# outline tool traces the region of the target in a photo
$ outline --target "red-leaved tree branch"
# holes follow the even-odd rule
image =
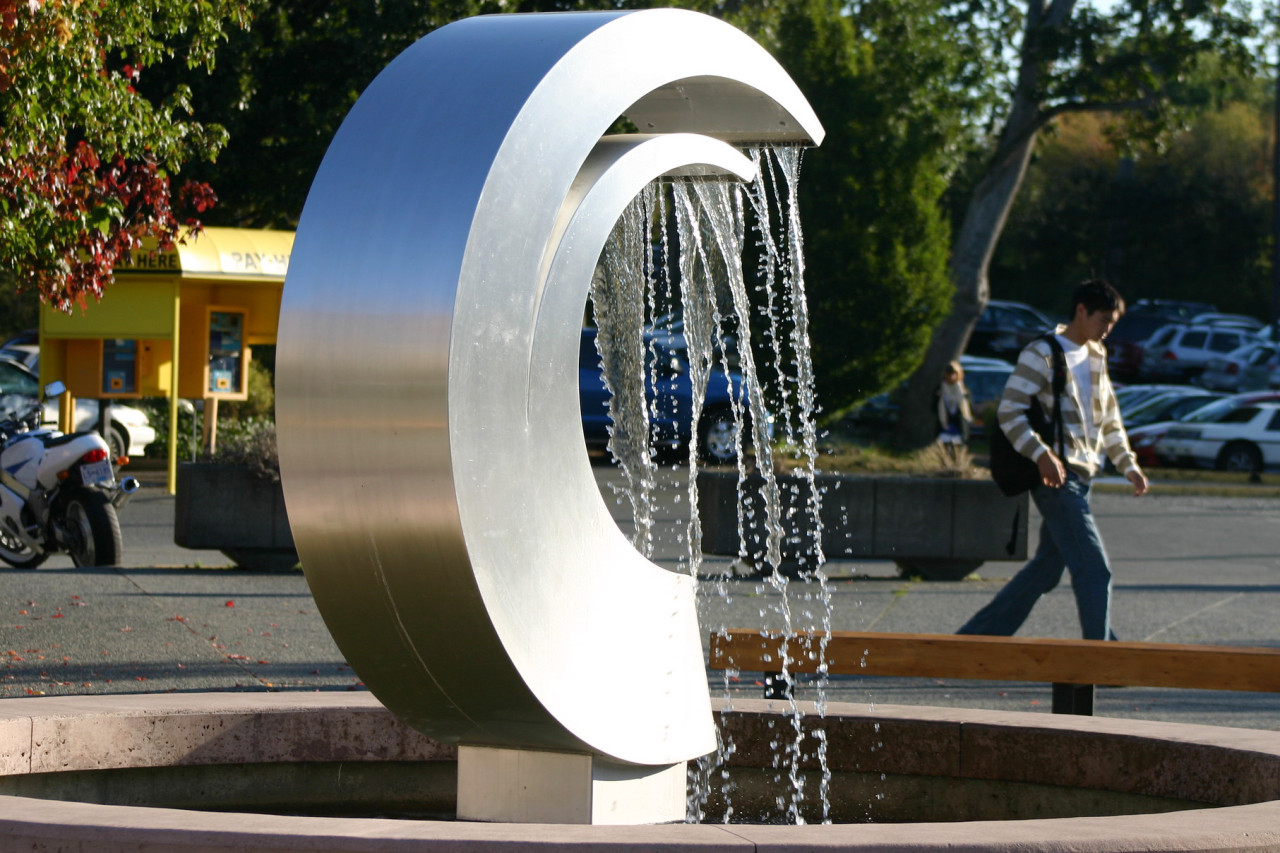
[[[86,2],[82,0],[0,0],[0,270],[16,288],[32,291],[58,310],[71,311],[103,296],[118,261],[147,243],[163,251],[199,232],[199,217],[217,201],[208,184],[174,180],[184,161],[213,158],[226,139],[221,130],[192,121],[188,94],[180,89],[158,104],[146,99],[134,86],[145,66],[182,52],[190,65],[209,65],[225,24],[247,25],[248,17],[243,0],[144,0],[127,4]]]

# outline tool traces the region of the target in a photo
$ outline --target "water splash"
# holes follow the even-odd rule
[[[604,252],[592,295],[599,347],[612,397],[610,449],[619,465],[634,514],[636,547],[650,557],[665,532],[657,526],[654,493],[659,474],[654,446],[658,416],[654,390],[659,383],[661,318],[679,331],[680,354],[693,389],[690,411],[679,414],[691,425],[703,423],[703,398],[712,382],[726,381],[735,424],[740,562],[764,573],[756,591],[768,605],[761,608],[761,623],[786,639],[799,630],[831,630],[831,598],[823,569],[815,394],[804,287],[803,245],[796,191],[801,162],[800,149],[764,149],[747,152],[758,166],[758,179],[749,185],[713,180],[677,179],[651,186],[627,209]],[[790,698],[789,732],[778,740],[775,768],[783,783],[776,815],[750,817],[800,824],[816,803],[822,822],[829,822],[830,775],[822,733],[807,734],[801,704]],[[691,448],[670,470],[673,477],[685,479],[674,500],[687,503],[688,518],[677,535],[685,549],[681,567],[699,579],[699,610],[705,630],[727,631],[725,619],[736,588],[725,572],[705,576],[699,508],[700,442],[696,425]],[[710,798],[722,800],[725,821],[735,819],[727,768],[737,747],[722,740],[716,753],[692,765],[689,820],[702,820]],[[825,643],[817,646],[816,713],[826,713]],[[749,549],[744,530],[760,526],[766,530],[762,553]],[[723,671],[720,691],[728,701],[738,673]],[[821,770],[817,792],[806,788],[810,762]],[[792,680],[789,659],[779,662],[785,684]],[[807,602],[795,613],[792,600]],[[780,477],[779,462],[790,472]]]
[[[653,493],[657,473],[650,441],[650,410],[646,386],[652,384],[646,370],[647,350],[644,332],[647,308],[653,289],[650,279],[652,264],[635,262],[646,255],[653,212],[658,192],[651,185],[629,204],[605,245],[590,294],[598,333],[596,338],[605,384],[611,395],[609,405],[610,420],[608,449],[621,468],[626,480],[625,496],[630,500],[635,521],[633,544],[646,558],[653,555]]]

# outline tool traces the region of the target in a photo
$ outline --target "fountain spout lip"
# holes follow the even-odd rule
[[[825,130],[807,101],[796,92],[767,80],[750,83],[736,78],[714,75],[700,75],[679,80],[654,88],[623,112],[641,132],[697,132],[743,147],[791,146],[816,147],[825,139]]]

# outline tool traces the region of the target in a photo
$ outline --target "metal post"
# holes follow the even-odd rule
[[[763,698],[789,700],[793,698],[794,692],[794,683],[791,678],[780,672],[764,673],[764,689]]]
[[[107,444],[109,449],[111,449],[111,443],[110,432],[111,428],[110,399],[98,399],[98,411],[99,431],[104,440]],[[119,456],[127,453],[128,448],[119,448]],[[113,453],[113,461],[116,454]]]
[[[1273,127],[1273,214],[1272,279],[1272,330],[1273,340],[1280,339],[1280,46],[1278,46],[1275,73],[1276,78],[1275,101],[1273,109],[1274,122]],[[1280,37],[1280,13],[1278,13],[1276,29]]]
[[[1095,686],[1091,684],[1083,685],[1064,683],[1054,683],[1052,695],[1052,711],[1056,714],[1070,714],[1092,716],[1094,711]]]

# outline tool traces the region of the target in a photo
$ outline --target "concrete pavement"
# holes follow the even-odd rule
[[[0,569],[0,698],[63,694],[364,689],[327,633],[301,573],[255,574],[224,568],[228,561],[216,552],[191,552],[172,545],[172,500],[154,483],[121,513],[126,548],[124,568],[77,570],[61,557],[32,572]],[[1124,639],[1177,642],[1280,646],[1280,501],[1264,499],[1161,497],[1158,490],[1148,498],[1096,495],[1095,510],[1116,566],[1114,623]],[[1020,564],[987,563],[976,578],[954,583],[926,583],[901,580],[891,562],[832,563],[827,586],[791,580],[782,589],[764,579],[722,577],[733,569],[727,560],[707,560],[699,605],[704,627],[792,626],[925,633],[951,632],[992,595]],[[1280,730],[1280,695],[1127,688],[1098,691],[1098,714]],[[835,680],[827,690],[829,700],[903,704],[923,704],[1049,712],[1049,686],[977,682],[847,678]],[[1079,636],[1068,582],[1042,600],[1022,633],[1027,636]],[[681,489],[670,484],[654,498],[661,529],[657,549],[659,562],[680,569]],[[617,471],[597,468],[603,491],[626,530],[630,508],[609,490]],[[756,697],[759,689],[750,675],[726,686],[712,673],[713,692]],[[803,687],[800,698],[814,698],[813,687]]]

